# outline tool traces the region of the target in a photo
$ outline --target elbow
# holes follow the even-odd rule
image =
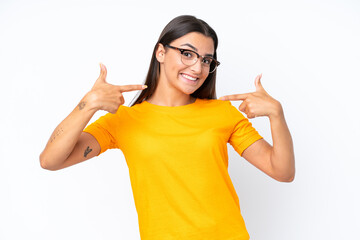
[[[293,158],[288,161],[289,162],[291,163],[286,165],[288,166],[282,166],[279,168],[272,167],[272,175],[274,179],[280,182],[287,182],[289,183],[294,181],[295,177],[295,169],[294,158]]]
[[[39,157],[40,164],[41,168],[46,169],[46,164],[44,156],[44,152],[42,152]]]
[[[49,163],[48,159],[44,153],[45,152],[42,152],[39,157],[40,164],[41,168],[48,170],[53,171],[57,170],[57,168],[55,168],[49,164]]]
[[[280,182],[285,182],[289,183],[294,181],[295,176],[290,176],[292,177],[282,179]]]
[[[276,178],[275,179],[280,182],[285,182],[289,183],[294,181],[295,176],[295,172],[294,170],[291,174],[287,174],[285,175],[279,176]]]

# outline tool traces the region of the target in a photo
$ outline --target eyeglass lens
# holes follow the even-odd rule
[[[198,60],[198,56],[194,53],[190,51],[183,51],[181,55],[181,59],[184,64],[190,66],[195,64]],[[203,66],[209,69],[210,74],[211,73],[215,70],[217,66],[216,61],[212,61],[214,60],[210,57],[204,57],[202,60],[202,66]]]

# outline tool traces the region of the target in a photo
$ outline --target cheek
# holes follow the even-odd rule
[[[180,56],[174,55],[176,54],[173,54],[165,56],[167,57],[165,62],[167,62],[172,65],[175,66],[183,65],[181,61],[181,60]]]
[[[202,80],[203,78],[202,82],[205,82],[207,78],[209,75],[208,73],[203,73],[202,76]]]
[[[206,78],[204,78],[200,83],[200,85],[203,85],[206,80]]]
[[[169,71],[167,71],[168,73],[176,75],[180,73],[178,72],[186,68],[187,67],[183,65],[181,61],[182,60],[177,58],[173,58],[171,59],[166,59],[169,60],[165,62],[165,68]]]

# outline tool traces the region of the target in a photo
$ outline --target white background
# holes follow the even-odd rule
[[[221,62],[217,80],[217,96],[255,91],[254,80],[257,74],[263,73],[262,84],[269,94],[281,102],[294,144],[296,163],[296,177],[292,183],[281,183],[272,179],[240,157],[229,144],[229,171],[240,200],[241,210],[252,240],[358,239],[360,193],[359,129],[360,4],[357,0],[317,1],[312,0],[294,1],[151,1],[12,1],[1,0],[0,5],[0,102],[1,106],[0,169],[0,239],[8,240],[19,239],[56,240],[71,239],[122,239],[133,240],[140,239],[136,212],[125,159],[120,150],[109,150],[101,156],[59,171],[48,171],[40,167],[39,156],[54,129],[73,109],[99,76],[99,62],[103,62],[108,68],[108,82],[119,85],[143,84],[153,48],[163,27],[174,17],[184,14],[191,14],[208,22],[219,36],[218,58]],[[268,142],[272,143],[270,124],[267,116],[249,120]],[[137,92],[125,93],[125,105],[129,105]],[[106,112],[98,112],[91,121],[95,120]],[[232,101],[234,106],[239,106],[241,102]]]

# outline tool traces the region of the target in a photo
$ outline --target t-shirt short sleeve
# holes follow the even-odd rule
[[[101,150],[98,155],[99,155],[109,149],[115,148],[119,148],[118,147],[116,139],[116,129],[117,129],[116,125],[118,116],[116,114],[108,113],[99,118],[94,122],[87,126],[83,131],[89,133],[94,136],[100,145],[101,149]]]
[[[256,141],[263,138],[258,132],[252,125],[252,124],[236,107],[232,105],[230,101],[229,102],[229,109],[231,117],[232,120],[233,118],[234,124],[234,128],[230,136],[228,141],[238,153],[242,156],[243,151]]]

